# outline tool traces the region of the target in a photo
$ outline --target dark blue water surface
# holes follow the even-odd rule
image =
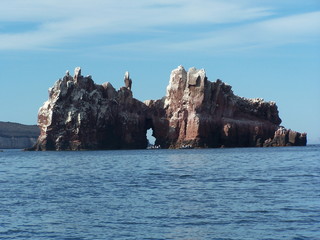
[[[320,239],[320,145],[306,147],[221,149],[187,150],[155,150],[64,152],[25,152],[10,149],[0,153],[0,239],[192,239],[293,239]]]

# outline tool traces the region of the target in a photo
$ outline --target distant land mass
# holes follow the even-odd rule
[[[91,76],[82,76],[80,67],[76,68],[73,76],[67,71],[65,76],[57,81],[49,91],[49,98],[39,110],[38,117],[38,124],[41,130],[41,134],[32,150],[84,150],[107,149],[143,149],[147,147],[148,143],[146,134],[148,129],[152,129],[156,140],[154,145],[164,148],[202,148],[237,147],[306,146],[307,134],[293,131],[282,126],[276,102],[267,102],[260,98],[250,99],[236,96],[231,89],[232,87],[218,79],[214,82],[209,81],[203,69],[190,68],[188,72],[181,66],[171,72],[169,83],[166,96],[161,99],[142,102],[134,98],[131,90],[132,82],[128,71],[124,77],[124,86],[117,90],[108,82],[99,85],[94,83]]]
[[[27,125],[11,122],[6,122],[0,121],[0,149],[23,149],[32,147],[36,142],[36,141],[40,134],[40,130],[38,126],[36,125]]]

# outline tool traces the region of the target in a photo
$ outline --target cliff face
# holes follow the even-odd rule
[[[33,146],[35,144],[38,137],[40,133],[39,128],[35,125],[25,125],[17,123],[9,122],[0,122],[0,149],[20,149],[29,148]]]
[[[158,113],[153,115],[154,129],[155,136],[159,144],[163,145],[170,148],[176,148],[185,145],[191,145],[194,147],[235,147],[262,146],[265,140],[272,138],[281,121],[278,115],[277,105],[273,102],[265,102],[261,99],[245,99],[234,95],[230,86],[219,80],[212,82],[208,81],[204,70],[198,70],[192,67],[188,72],[181,66],[172,71],[166,97],[162,100],[164,112],[163,110],[160,115],[162,122],[158,124],[158,116],[159,102],[147,102],[147,104],[153,112]],[[167,131],[159,130],[167,127]]]
[[[41,134],[35,146],[35,150],[70,150],[93,149],[132,149],[145,148],[147,143],[146,132],[145,112],[147,109],[143,103],[133,98],[131,90],[127,87],[123,87],[117,92],[110,83],[105,83],[101,85],[95,85],[90,76],[82,77],[80,69],[76,69],[74,78],[70,77],[68,71],[64,78],[57,81],[53,87],[49,89],[49,100],[39,109],[38,118],[38,123],[41,130]]]
[[[131,90],[132,81],[126,72],[125,77],[125,86],[116,91],[109,82],[98,86],[94,83],[90,76],[82,77],[80,68],[76,68],[74,77],[70,76],[68,72],[64,78],[57,81],[49,91],[49,100],[39,109],[38,122],[42,133],[33,149],[40,150],[69,150],[92,149],[138,149],[147,147],[146,130],[152,128],[156,143],[164,148],[178,148],[186,145],[194,147],[236,147],[306,145],[306,134],[297,133],[279,126],[281,122],[276,104],[272,102],[266,102],[261,99],[249,99],[241,98],[233,94],[231,87],[219,80],[212,82],[208,81],[204,70],[198,70],[192,67],[188,72],[181,66],[172,71],[166,95],[162,100],[149,100],[143,103],[133,98]]]

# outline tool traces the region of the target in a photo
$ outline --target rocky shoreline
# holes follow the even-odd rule
[[[40,132],[39,128],[35,125],[27,125],[11,122],[6,122],[0,121],[0,149],[20,149],[29,148],[33,146],[36,142]]]
[[[218,79],[214,83],[208,80],[205,71],[192,68],[187,71],[181,66],[171,72],[171,73],[166,96],[161,99],[142,102],[134,98],[131,91],[132,81],[128,72],[125,73],[124,86],[117,91],[109,81],[101,85],[95,84],[91,76],[82,77],[80,68],[76,68],[73,78],[68,72],[49,89],[49,98],[39,110],[38,117],[38,124],[41,132],[36,144],[29,150],[87,150],[110,149],[146,149],[148,142],[146,134],[148,129],[152,129],[156,140],[155,144],[165,148],[180,148],[187,145],[194,148],[235,147],[306,146],[307,139],[306,134],[288,130],[282,127],[276,102],[266,102],[262,99],[246,99],[234,95],[231,86]]]

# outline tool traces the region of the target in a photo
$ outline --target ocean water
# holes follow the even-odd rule
[[[257,239],[288,239],[292,240],[313,239],[320,239],[320,145],[303,147],[218,149],[101,151],[61,152],[25,152],[14,150],[0,151],[0,239],[130,239],[226,239],[234,240]]]

